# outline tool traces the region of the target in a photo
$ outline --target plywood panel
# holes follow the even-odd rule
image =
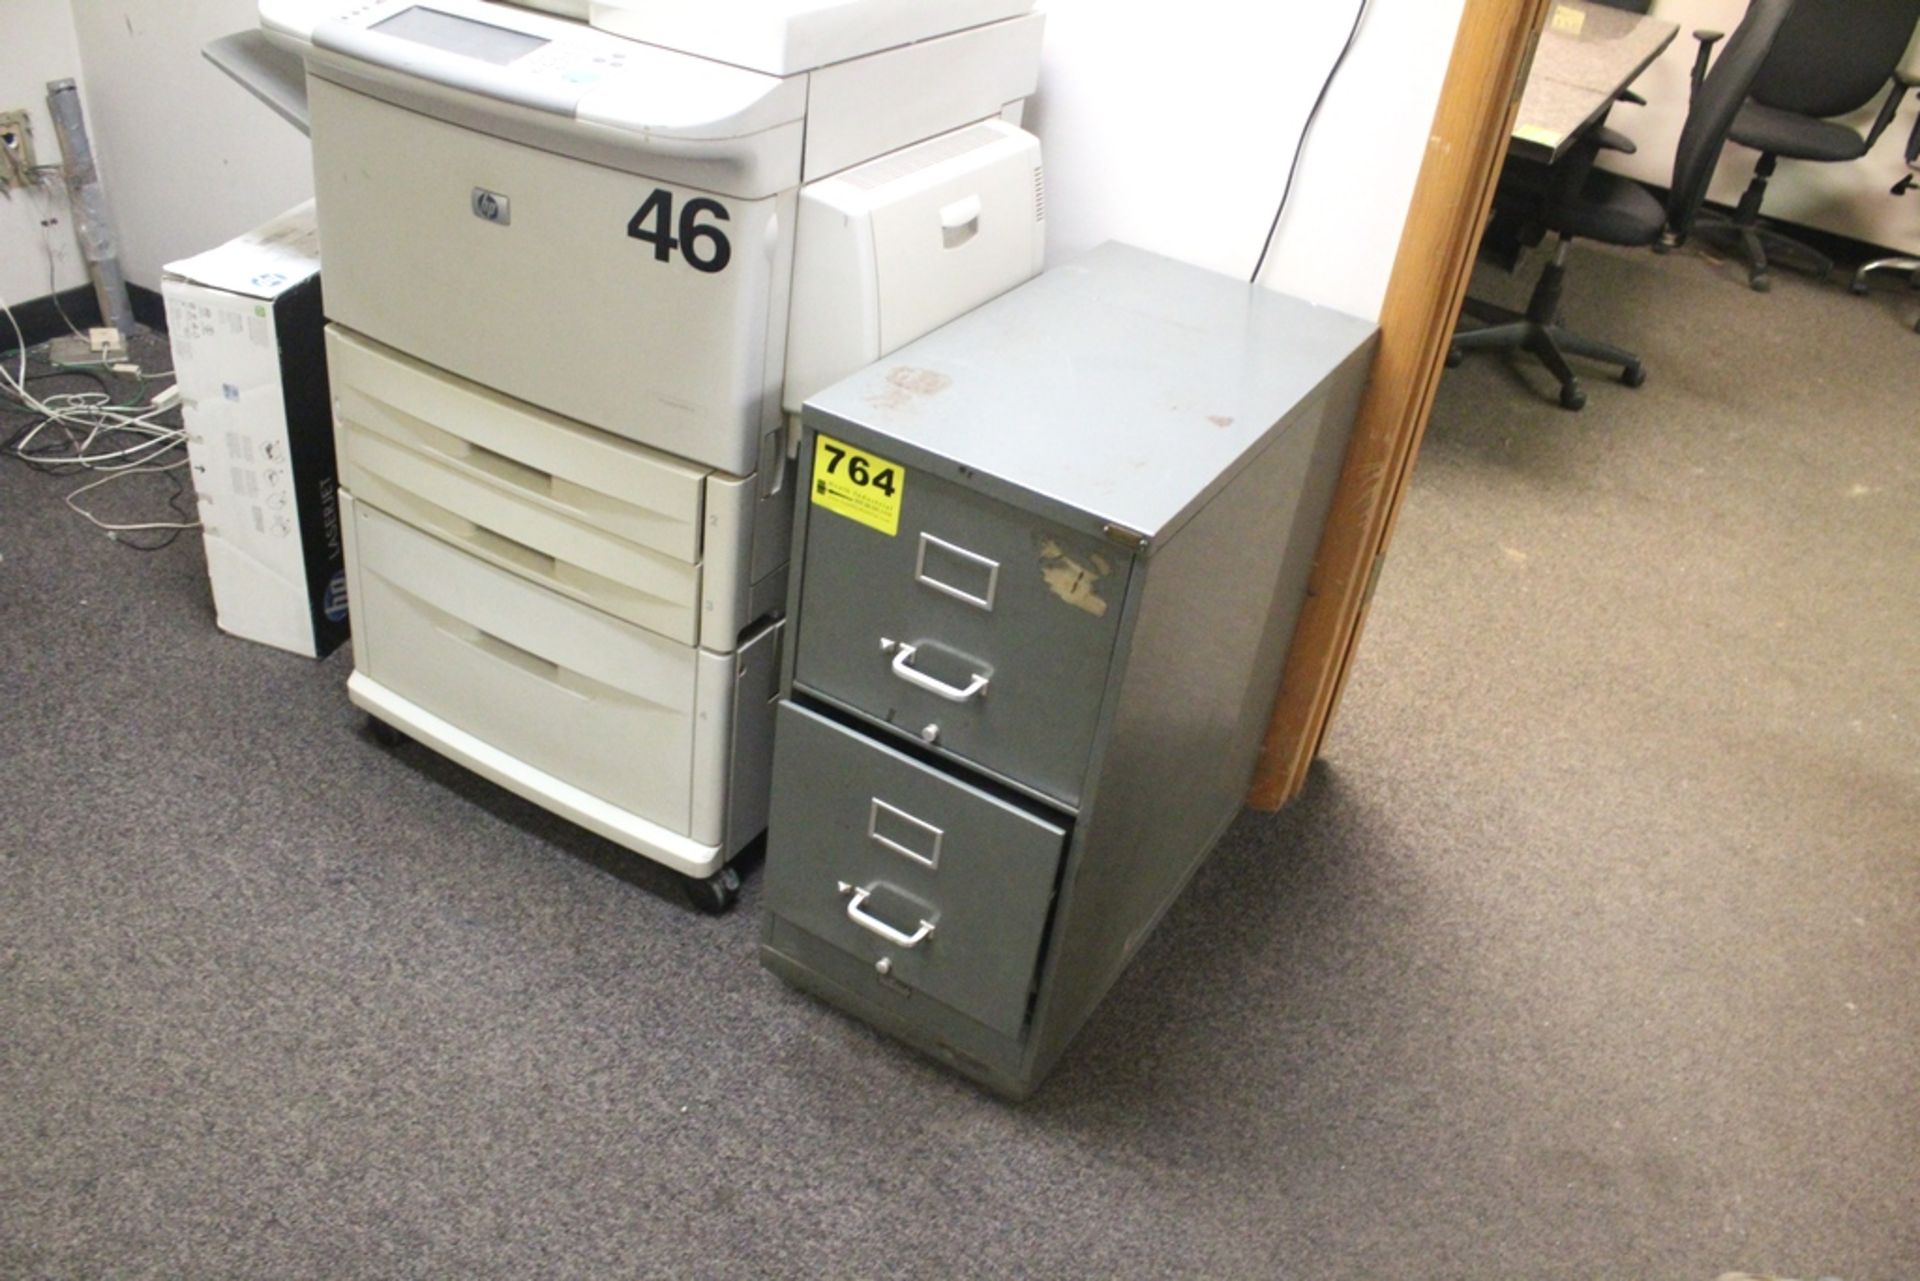
[[[1441,374],[1452,326],[1465,290],[1535,42],[1545,20],[1549,0],[1467,0],[1382,311],[1380,352],[1358,419],[1278,696],[1249,801],[1258,808],[1275,809],[1299,792],[1325,735],[1361,633],[1378,563],[1384,555]]]

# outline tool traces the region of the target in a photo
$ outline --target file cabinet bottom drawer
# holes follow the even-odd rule
[[[1025,1098],[1037,1082],[1030,1056],[1028,1035],[1009,1036],[993,1031],[921,993],[890,983],[867,963],[774,915],[767,920],[760,951],[761,964],[791,986],[812,995],[1009,1098]]]
[[[861,961],[896,990],[918,991],[1003,1036],[1018,1036],[1023,1028],[1068,833],[1066,824],[1033,807],[984,789],[790,700],[778,708],[766,890],[772,913]]]

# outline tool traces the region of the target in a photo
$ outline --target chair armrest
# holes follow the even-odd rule
[[[1866,137],[1866,149],[1871,149],[1879,137],[1891,123],[1909,87],[1900,77],[1896,75],[1878,114]]]
[[[1713,45],[1725,37],[1725,33],[1709,29],[1702,29],[1693,31],[1693,36],[1698,43],[1698,49],[1691,73],[1691,93],[1697,93],[1705,79]]]
[[[1915,123],[1908,140],[1904,155],[1907,166],[1911,169],[1920,168],[1920,116],[1916,116]],[[1904,90],[1920,86],[1920,79],[1911,76],[1901,69],[1896,69],[1894,76],[1897,88],[1895,96],[1896,100]]]
[[[1591,137],[1598,148],[1630,155],[1637,153],[1637,146],[1631,138],[1605,125],[1599,125],[1592,130]]]

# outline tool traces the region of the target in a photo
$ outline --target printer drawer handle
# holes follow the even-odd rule
[[[941,681],[911,666],[911,662],[918,649],[918,645],[883,641],[883,647],[894,650],[890,669],[897,677],[946,701],[957,703],[966,703],[983,694],[991,681],[987,675],[974,673],[966,687],[957,687]]]
[[[982,203],[980,196],[975,194],[943,207],[939,212],[944,247],[950,249],[956,248],[970,241],[979,231]]]
[[[935,924],[923,918],[916,929],[910,936],[862,910],[872,892],[871,887],[856,887],[844,881],[838,883],[839,894],[850,896],[846,909],[848,919],[865,930],[903,949],[915,948],[935,932]]]

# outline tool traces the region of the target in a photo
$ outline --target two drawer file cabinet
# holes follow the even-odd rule
[[[1041,1080],[1242,805],[1375,345],[1371,324],[1124,246],[1110,244],[1019,288],[807,400],[782,705],[777,710],[763,961],[778,974],[1009,1096],[1024,1096]]]

